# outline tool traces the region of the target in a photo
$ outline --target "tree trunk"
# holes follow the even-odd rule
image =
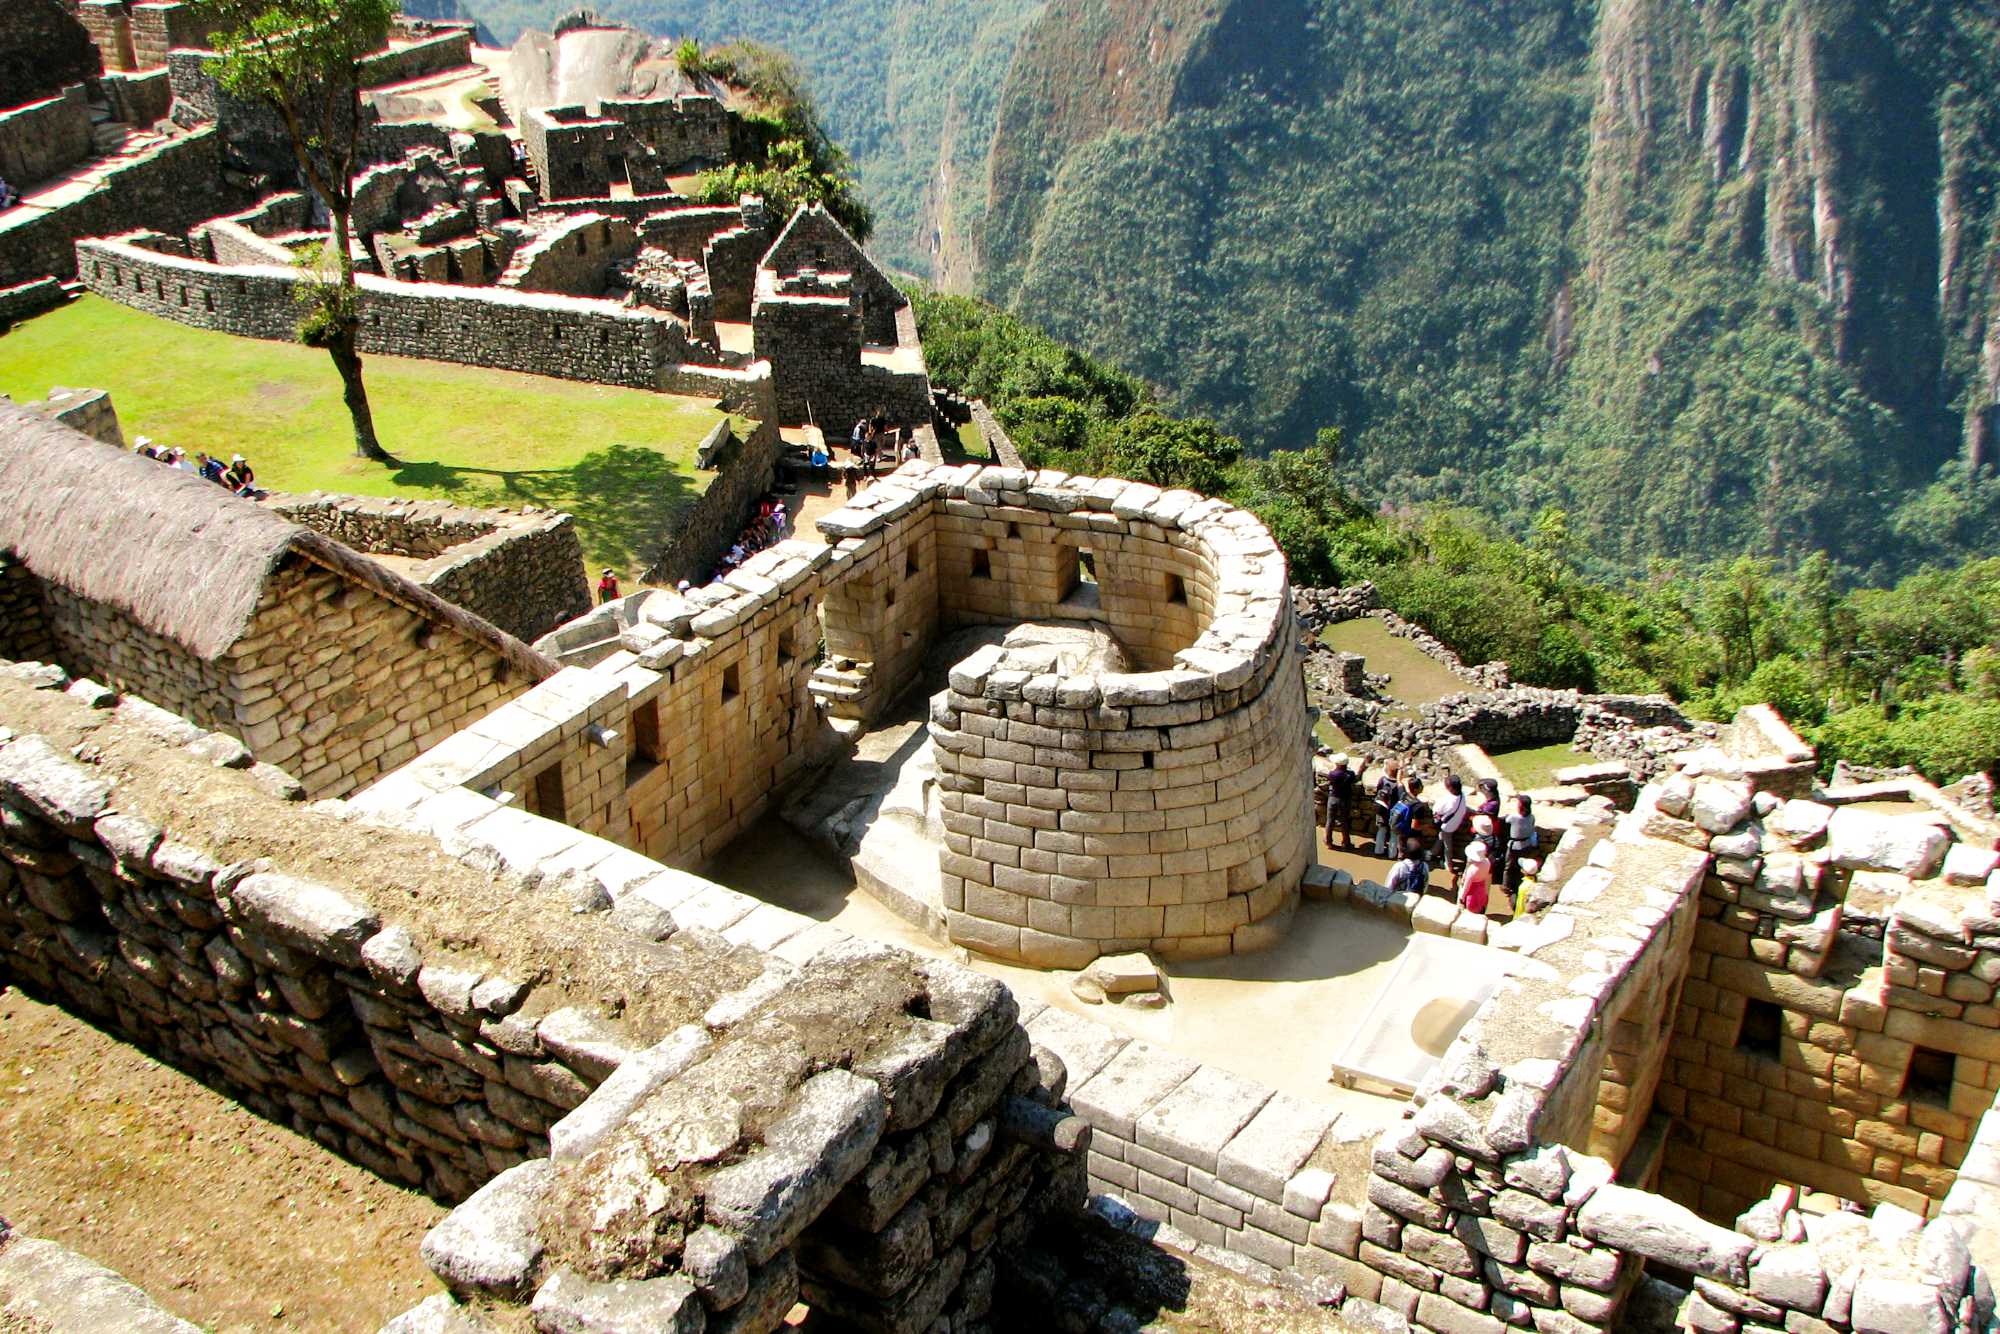
[[[343,382],[343,395],[352,420],[356,455],[382,464],[398,462],[381,446],[377,437],[363,379],[361,359],[357,349],[358,315],[351,313],[340,321],[328,349]],[[359,308],[354,295],[355,282],[349,246],[350,222],[346,199],[332,202],[332,243],[335,249],[340,284],[346,299],[344,309],[352,313]]]
[[[378,462],[394,464],[396,460],[383,449],[377,438],[364,383],[361,360],[356,347],[357,330],[353,325],[344,323],[326,345],[342,380],[344,399],[352,420],[356,455]]]

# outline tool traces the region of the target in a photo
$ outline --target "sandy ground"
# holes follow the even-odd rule
[[[176,1314],[217,1331],[371,1331],[439,1287],[417,1255],[422,1236],[445,1211],[423,1196],[398,1189],[69,1015],[8,990],[0,994],[0,1213],[22,1232],[58,1242],[124,1274]]]
[[[1381,916],[1340,905],[1305,902],[1288,939],[1276,949],[1253,955],[1167,967],[1172,1004],[1156,1012],[1120,1005],[1086,1005],[1069,990],[1070,973],[1037,971],[976,957],[971,965],[1006,982],[1019,996],[1062,1007],[1127,1034],[1251,1078],[1296,1096],[1337,1108],[1361,1125],[1388,1124],[1402,1114],[1404,1099],[1330,1083],[1330,1067],[1402,958],[1414,955],[1420,983],[1438,992],[1409,996],[1410,1020],[1460,980],[1486,977],[1514,964],[1515,956],[1435,936],[1417,935]],[[759,823],[703,872],[722,883],[861,935],[939,957],[962,955],[856,890],[847,870],[775,816]],[[1380,878],[1384,864],[1365,858],[1366,873]],[[1437,1055],[1456,1029],[1430,1039]]]

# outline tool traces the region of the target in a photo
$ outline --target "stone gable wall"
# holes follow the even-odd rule
[[[569,514],[517,514],[467,509],[445,503],[315,494],[307,496],[277,496],[269,503],[288,518],[366,554],[399,556],[424,562],[406,574],[419,585],[527,643],[590,609],[591,597],[574,520]]]
[[[99,53],[105,73],[128,73],[137,69],[131,17],[126,0],[80,0],[75,8],[76,16]]]
[[[899,341],[895,314],[909,303],[824,208],[808,208],[795,217],[762,261],[762,266],[785,278],[806,269],[850,275],[861,304],[864,342],[877,345],[895,345]]]
[[[295,773],[312,796],[343,796],[429,748],[530,685],[493,651],[340,576],[301,560],[271,579],[249,627],[229,657],[231,715],[222,728],[241,738],[258,759]]]

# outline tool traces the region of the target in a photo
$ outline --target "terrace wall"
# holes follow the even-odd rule
[[[746,375],[685,364],[693,351],[682,323],[675,318],[572,297],[438,284],[407,284],[359,274],[363,316],[359,339],[362,351],[447,361],[636,388],[677,390],[680,384],[699,379],[707,389],[742,386]],[[81,275],[91,290],[126,305],[193,326],[257,338],[290,341],[296,332],[295,273],[273,267],[215,265],[153,252],[116,241],[88,241],[78,246]]]
[[[0,111],[0,173],[17,191],[29,189],[60,173],[89,156],[93,149],[92,128],[84,85],[75,84],[53,97]]]

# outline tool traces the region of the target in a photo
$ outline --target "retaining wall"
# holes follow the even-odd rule
[[[29,189],[88,157],[92,151],[92,127],[83,84],[76,84],[51,98],[0,111],[0,176],[18,191]]]
[[[65,280],[77,277],[76,245],[81,238],[119,234],[143,227],[179,234],[218,213],[249,203],[250,191],[231,185],[222,173],[221,140],[213,129],[202,129],[167,140],[116,168],[78,197],[53,207],[19,206],[0,215],[0,285],[50,276]]]
[[[361,349],[365,352],[416,357],[630,387],[685,392],[684,386],[699,380],[709,390],[742,385],[746,374],[685,365],[692,352],[683,323],[671,317],[578,298],[431,283],[405,284],[364,274],[356,276],[362,299]],[[292,341],[297,327],[296,273],[273,267],[215,265],[152,252],[118,241],[87,241],[77,246],[82,278],[92,291],[131,307],[197,327],[271,340]]]
[[[784,444],[775,423],[767,418],[754,425],[748,439],[732,447],[709,487],[674,519],[671,535],[643,574],[646,582],[673,586],[680,581],[705,582],[727,550],[743,532],[762,497],[772,489]]]

